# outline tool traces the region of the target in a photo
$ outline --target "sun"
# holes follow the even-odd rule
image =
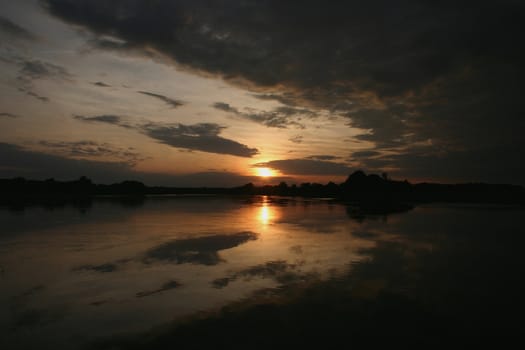
[[[257,176],[262,177],[270,177],[274,176],[274,172],[272,169],[265,167],[257,167],[259,168],[255,168],[255,169]]]

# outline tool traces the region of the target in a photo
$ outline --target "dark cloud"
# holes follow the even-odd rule
[[[132,124],[126,120],[127,118],[119,116],[113,115],[84,116],[77,115],[72,118],[80,121],[90,123],[97,123],[108,124],[117,126],[129,129],[138,128],[137,125]]]
[[[59,180],[73,180],[85,175],[90,178],[96,183],[114,183],[126,180],[136,180],[152,186],[195,187],[230,187],[239,186],[259,180],[256,176],[247,176],[225,171],[204,172],[180,174],[147,173],[135,171],[128,162],[110,162],[85,159],[73,159],[60,155],[56,155],[28,150],[18,145],[4,143],[0,143],[0,178],[11,178],[20,176],[31,179],[38,179],[42,180],[52,178]],[[275,182],[284,181],[290,181],[291,178],[275,178]]]
[[[204,186],[209,187],[233,187],[247,184],[248,183],[256,183],[260,181],[260,178],[256,176],[248,176],[226,171],[205,171],[207,172],[202,172],[177,175],[148,176],[148,178],[156,183],[165,184],[171,184],[172,186],[187,187],[200,187]],[[273,177],[272,180],[274,183],[278,183],[282,181],[290,182],[294,179],[287,177]]]
[[[293,107],[326,109],[349,119],[349,125],[365,130],[356,140],[370,142],[374,151],[388,151],[408,156],[412,156],[411,147],[427,144],[425,155],[430,161],[437,149],[443,157],[453,159],[464,154],[472,154],[471,162],[477,162],[477,158],[492,159],[491,150],[495,148],[515,149],[525,153],[525,142],[521,135],[525,122],[522,116],[525,104],[521,91],[525,77],[525,45],[518,34],[522,32],[525,3],[513,0],[464,2],[451,1],[427,2],[408,0],[394,3],[387,0],[322,2],[318,0],[303,0],[299,6],[294,2],[275,0],[226,2],[196,1],[152,2],[147,0],[106,2],[101,0],[45,0],[46,7],[53,14],[67,21],[88,28],[101,40],[108,35],[117,38],[121,47],[145,51],[152,48],[175,61],[182,67],[222,76],[233,83],[246,82],[259,99],[272,99]],[[511,152],[501,156],[509,166],[518,161]],[[464,164],[456,164],[462,172],[472,169]],[[496,163],[484,165],[488,167],[498,167],[502,162],[498,158]]]
[[[20,117],[18,115],[7,112],[0,112],[0,117],[16,118]]]
[[[95,181],[104,183],[122,181],[122,179],[133,179],[137,178],[139,174],[134,172],[128,164],[116,162],[108,162],[78,159],[71,159],[60,156],[27,150],[19,146],[5,143],[0,143],[0,176],[5,178],[22,176],[22,177],[38,179],[55,178],[59,180],[67,180],[76,179],[82,176],[87,176]]]
[[[219,154],[225,154],[243,157],[251,157],[258,154],[258,150],[232,140],[218,136],[224,127],[213,123],[203,123],[191,125],[177,124],[160,124],[150,123],[142,126],[141,128],[144,133],[150,137],[163,143],[173,147]]]
[[[124,162],[132,166],[138,162],[147,159],[140,155],[134,148],[130,147],[125,148],[119,147],[106,143],[100,143],[92,141],[48,141],[44,140],[39,142],[39,145],[45,147],[53,153],[57,153],[61,155],[77,158],[96,158],[100,157],[104,158],[108,158]]]
[[[100,81],[96,81],[98,82],[94,82],[90,83],[92,84],[99,87],[111,87],[111,85],[105,83]]]
[[[303,142],[303,136],[299,135],[296,135],[289,139],[289,141],[293,142],[294,143],[298,143],[298,144]]]
[[[18,88],[19,91],[26,94],[27,95],[43,102],[49,102],[49,98],[44,96],[42,96],[35,92],[27,89],[25,88]]]
[[[4,32],[11,36],[19,39],[28,40],[35,40],[36,36],[27,30],[8,19],[4,17],[0,16],[0,32]]]
[[[352,153],[352,157],[357,159],[362,158],[366,158],[373,157],[377,156],[382,154],[381,153],[377,151],[371,150],[366,150],[364,151],[356,151]]]
[[[185,104],[182,101],[169,98],[163,95],[158,94],[144,91],[137,91],[138,93],[157,98],[164,102],[173,108],[176,108],[181,106]]]
[[[75,119],[85,122],[94,123],[102,123],[114,125],[136,130],[162,143],[173,147],[192,151],[192,150],[218,154],[225,154],[243,157],[251,157],[258,154],[258,150],[235,141],[218,136],[225,127],[214,123],[201,123],[192,125],[157,123],[151,122],[133,125],[123,120],[123,117],[112,115],[101,115],[99,116],[74,116]]]
[[[393,178],[406,179],[413,178],[418,181],[459,182],[489,182],[521,184],[525,183],[524,170],[523,164],[519,160],[522,154],[520,150],[515,148],[508,148],[503,146],[486,149],[482,152],[474,151],[459,151],[452,154],[435,152],[430,154],[426,149],[414,149],[406,153],[385,155],[373,158],[365,158],[360,160],[359,167],[377,171],[388,168],[388,172]],[[508,162],[509,157],[517,161]]]
[[[114,272],[117,268],[118,267],[114,264],[110,263],[104,263],[106,264],[96,265],[83,265],[73,269],[73,271],[87,271],[103,273]]]
[[[311,110],[295,108],[288,106],[282,106],[270,111],[259,111],[249,108],[245,108],[247,112],[242,112],[226,103],[218,102],[213,105],[214,108],[236,115],[240,117],[269,127],[282,128],[286,128],[290,126],[294,126],[298,128],[305,128],[302,124],[297,121],[303,117],[307,117],[311,118],[317,116],[317,114]]]
[[[253,167],[268,167],[279,171],[285,174],[300,175],[348,175],[353,171],[346,164],[312,159],[287,159],[285,160],[275,160],[267,162],[254,164]]]
[[[231,106],[227,103],[221,102],[217,102],[213,104],[213,107],[220,110],[230,113],[236,114],[240,114],[240,111],[237,109]]]
[[[125,127],[129,127],[128,123],[123,122],[123,118],[119,116],[113,115],[86,116],[77,115],[73,118],[81,121],[91,123],[103,123],[115,125]]]
[[[34,90],[33,81],[43,79],[51,79],[59,81],[71,81],[73,77],[65,68],[54,64],[42,61],[15,56],[10,58],[10,63],[13,63],[19,66],[16,86],[19,91],[37,99],[43,102],[48,102],[49,98],[41,95]]]
[[[295,95],[291,93],[281,93],[279,94],[253,94],[252,96],[258,99],[263,100],[277,101],[285,105],[290,106],[296,106],[297,104],[297,100]]]
[[[20,62],[20,66],[19,75],[18,79],[23,80],[34,80],[46,78],[50,78],[64,80],[70,80],[73,76],[63,67],[51,63],[45,62],[38,60],[24,60]]]
[[[153,248],[147,252],[143,262],[150,263],[157,261],[163,261],[178,264],[187,263],[207,265],[215,265],[223,261],[218,254],[219,251],[236,247],[249,241],[257,239],[257,234],[249,231],[245,231],[232,234],[217,235],[177,240],[168,242]]]
[[[308,157],[307,158],[307,159],[318,160],[327,161],[339,159],[341,157],[329,155],[313,155]]]
[[[162,286],[156,289],[147,291],[140,292],[136,293],[136,297],[139,298],[145,297],[153,295],[167,291],[178,288],[182,285],[180,283],[174,280],[171,281],[165,282]]]

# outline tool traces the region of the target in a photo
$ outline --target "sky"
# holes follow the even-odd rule
[[[525,186],[524,137],[525,124],[523,86],[525,78],[525,41],[520,33],[525,32],[525,2],[517,0],[487,1],[428,1],[198,0],[0,0],[0,178],[23,176],[27,178],[69,180],[85,176],[102,184],[136,179],[151,185],[186,186],[236,186],[251,182],[261,184],[341,181],[358,168],[373,173],[387,172],[391,178],[412,181],[517,183]]]

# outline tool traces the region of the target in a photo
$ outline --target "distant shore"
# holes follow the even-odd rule
[[[24,206],[29,204],[58,205],[68,203],[81,205],[91,198],[105,196],[125,196],[129,202],[133,197],[138,198],[149,195],[265,195],[276,196],[329,198],[358,206],[363,212],[382,213],[410,210],[417,203],[443,202],[484,203],[525,205],[525,188],[518,185],[474,183],[452,184],[426,183],[411,184],[407,181],[398,181],[390,179],[385,175],[366,174],[362,171],[356,171],[348,177],[346,181],[340,184],[330,182],[324,185],[316,183],[303,183],[299,185],[289,185],[283,182],[277,185],[256,186],[251,183],[238,187],[227,188],[211,187],[197,187],[191,188],[148,186],[138,181],[125,181],[109,185],[92,183],[86,176],[74,181],[38,180],[29,180],[22,178],[0,179],[0,204],[11,206]]]

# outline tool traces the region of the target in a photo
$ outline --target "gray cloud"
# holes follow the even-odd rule
[[[129,163],[99,161],[84,159],[73,159],[60,155],[55,155],[29,150],[17,145],[5,143],[0,143],[0,178],[24,177],[32,179],[41,179],[54,178],[58,180],[68,180],[77,179],[81,176],[87,176],[97,183],[113,183],[125,180],[132,180],[141,181],[149,185],[173,186],[178,187],[200,187],[204,186],[231,187],[243,185],[257,180],[256,176],[246,176],[230,172],[205,172],[185,174],[165,174],[136,172]]]
[[[143,91],[137,91],[138,93],[153,97],[159,99],[167,104],[173,108],[176,108],[181,106],[185,104],[182,101],[166,97],[166,96],[154,93]]]
[[[100,143],[92,141],[51,141],[41,140],[38,144],[45,147],[50,151],[67,157],[96,158],[100,157],[104,158],[108,158],[124,162],[132,166],[138,162],[147,159],[139,154],[134,148],[130,147],[124,148],[115,146],[108,143]]]
[[[318,160],[328,161],[333,160],[339,159],[340,157],[329,155],[313,155],[308,157],[307,158],[307,159]]]
[[[303,136],[299,135],[297,135],[292,137],[288,140],[294,143],[297,143],[298,144],[303,142]]]
[[[443,154],[438,152],[430,153],[424,148],[416,148],[407,153],[399,154],[383,155],[379,157],[360,159],[359,167],[378,172],[384,169],[389,169],[388,173],[393,177],[402,178],[414,178],[418,181],[458,182],[488,182],[524,184],[523,165],[519,161],[508,163],[508,156],[519,160],[521,156],[520,150],[513,148],[499,147],[484,150],[483,152],[465,151],[456,152],[452,154]]]
[[[289,106],[305,108],[324,108],[349,119],[349,125],[366,130],[357,140],[371,142],[375,151],[397,152],[401,158],[411,156],[433,158],[437,150],[461,171],[472,171],[467,162],[457,164],[451,160],[470,154],[474,163],[479,158],[495,161],[484,165],[488,167],[501,166],[501,160],[491,157],[492,148],[525,151],[525,142],[521,135],[525,125],[522,115],[525,105],[521,92],[525,74],[525,43],[517,39],[522,30],[525,4],[519,1],[504,0],[495,5],[490,1],[462,2],[451,1],[429,2],[406,0],[395,4],[387,0],[322,2],[318,0],[304,0],[300,6],[289,1],[217,2],[183,0],[175,2],[151,2],[146,0],[105,2],[100,0],[45,0],[48,11],[67,21],[88,28],[100,38],[109,35],[120,39],[120,46],[137,50],[152,48],[190,69],[219,75],[232,82],[247,81],[259,98],[276,100]],[[512,152],[499,154],[508,166],[513,168],[517,160]],[[424,153],[411,151],[414,145],[428,144]],[[274,125],[283,125],[277,118]],[[432,171],[422,168],[417,171]]]
[[[315,112],[305,109],[294,108],[289,106],[282,106],[270,111],[258,111],[250,108],[246,108],[247,112],[242,112],[226,103],[221,102],[217,102],[212,106],[215,108],[236,115],[240,117],[269,127],[282,128],[286,128],[290,126],[294,126],[298,128],[305,128],[302,124],[297,121],[302,117],[309,117],[309,118],[317,116]]]
[[[101,115],[99,116],[73,116],[77,120],[90,123],[103,123],[136,130],[164,144],[177,148],[188,150],[192,150],[218,154],[224,154],[245,157],[251,157],[258,154],[258,150],[235,141],[218,136],[225,127],[214,123],[203,123],[190,125],[158,123],[151,122],[133,125],[123,120],[123,117],[112,115]]]
[[[174,289],[179,288],[182,284],[175,280],[170,280],[172,281],[165,282],[163,285],[156,289],[136,293],[136,297],[139,298],[145,297],[149,296],[168,291]]]
[[[220,110],[230,113],[236,114],[240,114],[240,111],[237,109],[231,106],[227,103],[221,102],[217,102],[213,104],[213,107]]]
[[[277,101],[285,105],[290,106],[297,106],[297,97],[295,94],[287,92],[282,92],[284,93],[278,93],[254,94],[252,96],[258,99],[263,100]]]
[[[114,115],[107,115],[89,116],[85,116],[77,115],[72,118],[80,121],[90,123],[97,123],[108,124],[117,126],[129,129],[136,129],[138,126],[134,125],[127,121],[125,117],[118,116]]]
[[[35,92],[27,89],[25,88],[18,88],[19,91],[26,94],[27,95],[43,102],[49,102],[49,98],[45,96],[42,96]]]
[[[27,30],[18,25],[10,20],[4,17],[0,16],[0,32],[4,32],[11,36],[19,39],[28,40],[35,40],[36,36]]]
[[[107,273],[113,272],[117,270],[117,266],[115,264],[111,263],[104,263],[106,264],[96,265],[84,265],[74,268],[73,271],[86,271],[90,272]]]
[[[122,117],[114,115],[109,115],[89,116],[91,117],[85,116],[77,115],[73,118],[84,122],[92,123],[90,122],[99,123],[105,123],[114,125],[123,126],[128,125],[124,123],[123,124]]]
[[[51,79],[61,81],[71,81],[73,77],[65,68],[54,64],[38,60],[24,58],[16,56],[17,57],[11,57],[11,62],[19,66],[19,69],[17,79],[18,90],[43,102],[48,102],[50,98],[40,95],[39,93],[34,91],[33,82],[34,80],[47,79]]]
[[[96,81],[98,82],[94,82],[90,83],[92,84],[99,87],[111,87],[111,85],[105,83],[100,81]]]
[[[149,123],[142,126],[141,128],[144,133],[150,137],[163,143],[173,147],[219,154],[225,154],[243,157],[251,157],[258,154],[258,150],[232,140],[218,136],[225,127],[212,123],[203,123],[191,125],[177,124],[172,124],[168,125],[162,124]]]
[[[0,177],[16,177],[21,176],[29,178],[41,179],[52,178],[67,180],[75,179],[81,176],[87,176],[98,182],[113,182],[136,178],[137,174],[133,172],[129,165],[124,163],[95,161],[78,159],[71,159],[60,156],[27,150],[19,146],[5,143],[0,143]]]
[[[73,77],[65,68],[51,63],[45,62],[38,60],[24,60],[19,63],[20,65],[19,75],[18,79],[25,80],[34,80],[46,78],[51,78],[63,80],[69,80]]]
[[[365,158],[374,157],[382,154],[380,152],[372,150],[366,150],[364,151],[357,151],[352,153],[352,157],[355,158]]]
[[[0,112],[0,117],[16,118],[20,117],[18,115],[7,112]]]
[[[346,164],[312,159],[287,159],[285,160],[275,160],[267,162],[259,163],[252,165],[255,167],[268,167],[280,171],[285,174],[302,175],[348,175],[353,171]]]

